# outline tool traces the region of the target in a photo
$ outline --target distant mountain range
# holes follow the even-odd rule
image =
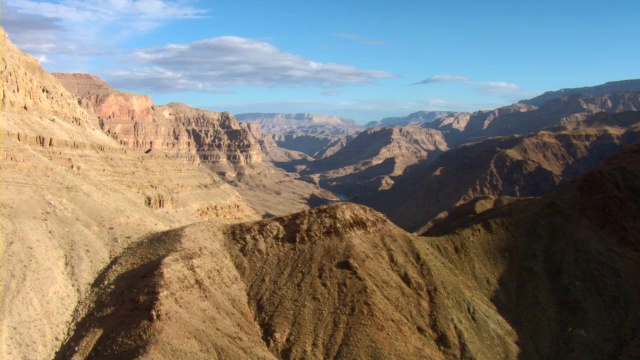
[[[365,129],[354,120],[341,118],[331,115],[323,115],[303,113],[293,114],[261,113],[246,113],[244,114],[237,114],[236,118],[241,121],[257,122],[265,132],[271,134],[278,146],[291,150],[299,151],[311,156],[324,149],[327,145],[341,137],[355,134]]]
[[[549,101],[561,98],[568,95],[585,95],[600,96],[608,94],[612,94],[618,92],[627,92],[631,91],[640,92],[640,79],[630,79],[632,80],[613,81],[600,85],[588,87],[561,89],[557,91],[548,91],[537,97],[527,100],[519,101],[529,105],[540,106]]]
[[[442,117],[454,115],[456,113],[449,111],[420,111],[408,115],[404,117],[390,117],[377,121],[372,121],[364,125],[365,128],[370,128],[379,126],[388,127],[410,125],[412,124],[417,125],[421,125],[435,120]]]

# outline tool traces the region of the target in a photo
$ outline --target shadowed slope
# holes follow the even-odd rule
[[[489,296],[519,335],[520,359],[575,359],[637,359],[640,355],[640,224],[640,143],[616,156],[601,167],[588,173],[545,198],[524,200],[490,210],[461,223],[452,218],[431,229],[426,235],[441,237],[428,239],[448,261]]]
[[[526,135],[495,138],[478,143],[457,148],[445,153],[434,162],[410,168],[405,175],[395,179],[395,185],[389,190],[353,200],[371,206],[384,213],[400,226],[411,231],[418,231],[436,216],[443,217],[454,206],[483,195],[520,197],[539,196],[550,193],[559,185],[599,165],[626,145],[640,139],[640,117],[638,111],[614,114],[603,114],[582,122],[555,128],[553,132],[545,131]]]

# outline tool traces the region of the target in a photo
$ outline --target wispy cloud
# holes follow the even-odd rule
[[[344,91],[336,90],[328,90],[322,92],[321,95],[326,96],[338,96],[344,94]]]
[[[134,79],[146,79],[149,88],[167,91],[183,91],[190,87],[197,89],[218,89],[222,86],[261,86],[265,87],[286,86],[309,86],[332,87],[341,85],[371,83],[378,79],[394,77],[391,73],[374,70],[365,70],[342,64],[317,62],[295,54],[288,53],[264,41],[232,36],[224,36],[183,44],[172,44],[164,46],[140,49],[121,60],[130,63],[129,70],[108,74],[107,79],[115,86],[134,90],[141,84]],[[173,85],[175,80],[179,81]]]
[[[481,94],[486,95],[499,96],[508,98],[520,96],[524,94],[523,90],[516,84],[502,81],[475,81],[465,76],[455,75],[435,75],[423,80],[416,82],[410,85],[427,85],[431,84],[456,82],[466,84],[474,87],[475,90]]]
[[[412,85],[431,84],[437,83],[454,82],[470,82],[470,79],[464,76],[450,75],[436,75],[430,77],[426,79],[412,84]]]
[[[348,33],[343,33],[339,32],[337,33],[332,33],[331,35],[335,37],[341,38],[346,40],[353,41],[357,42],[361,44],[371,46],[375,46],[384,45],[388,43],[386,40],[367,39],[363,39],[360,35]]]
[[[347,33],[332,33],[331,35],[335,37],[337,37],[349,40],[358,40],[360,39],[359,35]]]

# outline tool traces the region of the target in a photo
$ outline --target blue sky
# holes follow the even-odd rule
[[[435,1],[327,0],[320,2],[277,0],[194,1],[146,0],[46,1],[6,0],[2,2],[1,24],[18,47],[38,58],[48,71],[87,72],[98,76],[120,90],[149,94],[157,105],[177,101],[217,111],[244,112],[304,112],[330,114],[351,118],[363,123],[389,116],[400,116],[421,110],[471,111],[499,107],[549,90],[595,85],[610,81],[640,77],[640,0],[582,1]]]

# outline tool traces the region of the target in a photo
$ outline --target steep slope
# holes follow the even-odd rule
[[[259,123],[264,131],[272,136],[278,145],[286,149],[298,151],[305,153],[310,156],[326,147],[331,142],[343,136],[355,134],[364,129],[353,120],[340,118],[330,115],[323,115],[302,113],[296,114],[254,113],[248,113],[246,114],[239,114],[235,117],[241,121],[255,122]]]
[[[441,132],[435,130],[422,128],[418,126],[406,126],[390,128],[375,128],[364,131],[347,143],[332,155],[315,161],[307,165],[307,169],[300,173],[312,181],[317,182],[322,187],[349,196],[364,194],[387,188],[392,184],[389,177],[402,174],[407,166],[414,164],[421,160],[430,159],[449,149]]]
[[[524,200],[492,209],[461,222],[453,217],[427,233],[429,242],[463,274],[462,278],[474,283],[490,297],[501,313],[518,333],[519,359],[607,359],[637,359],[640,355],[640,329],[638,318],[640,311],[640,176],[640,144],[636,143],[607,162],[601,167],[560,188],[556,193],[541,199]]]
[[[51,358],[64,339],[76,305],[100,270],[118,253],[147,234],[207,219],[235,221],[259,218],[233,189],[214,174],[199,165],[198,158],[186,159],[162,151],[146,154],[140,150],[123,147],[100,130],[97,118],[79,106],[76,97],[69,93],[55,78],[39,67],[36,60],[18,51],[2,32],[0,57],[3,100],[0,112],[0,185],[1,194],[0,293],[2,301],[0,312],[0,358]]]
[[[598,165],[625,146],[640,139],[640,118],[637,111],[610,115],[604,114],[593,117],[583,123],[569,124],[552,132],[546,131],[526,135],[494,138],[478,143],[457,148],[445,153],[434,162],[410,168],[405,175],[394,179],[395,183],[390,190],[356,198],[354,201],[376,208],[402,227],[412,231],[418,230],[436,216],[444,217],[450,208],[480,195],[521,197],[545,195],[554,190],[558,185],[571,179]]]
[[[249,303],[262,330],[264,342],[279,358],[456,358],[471,356],[479,358],[514,357],[515,351],[511,329],[495,313],[490,303],[477,296],[474,290],[455,280],[449,266],[441,261],[427,244],[397,228],[381,215],[370,209],[352,204],[342,203],[268,221],[231,227],[229,234],[234,262],[247,286]],[[468,316],[469,310],[474,313],[475,321]]]

